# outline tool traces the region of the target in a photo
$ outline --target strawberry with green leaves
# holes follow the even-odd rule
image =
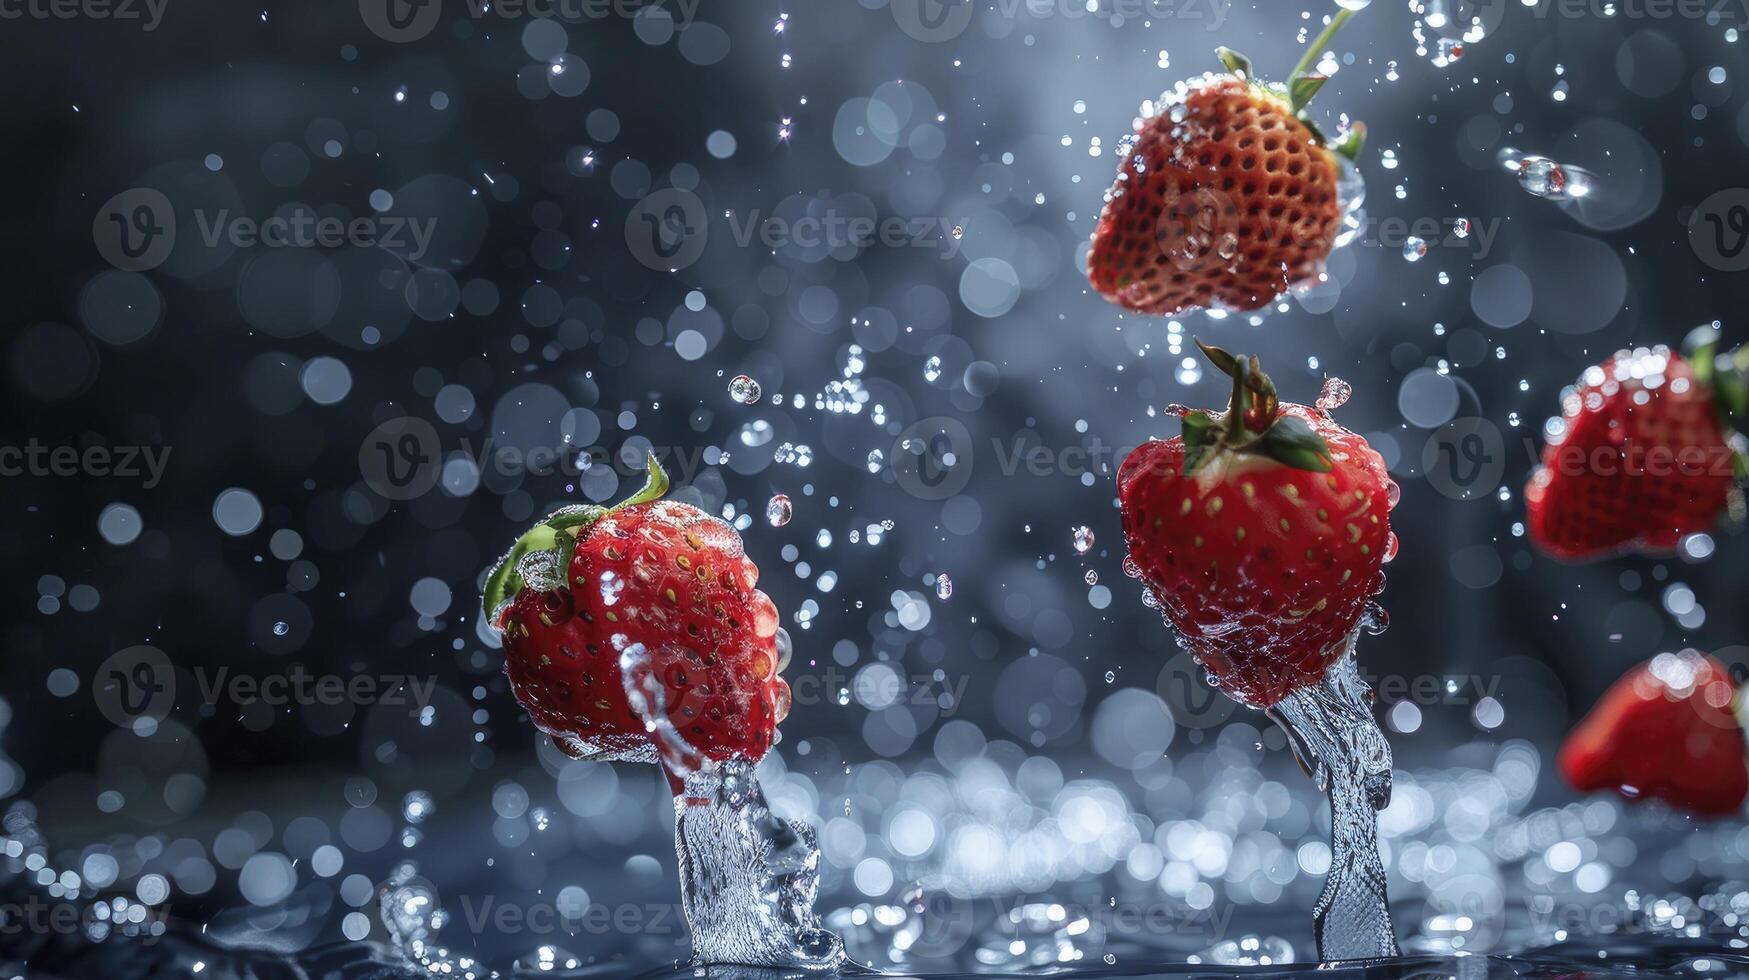
[[[1397,544],[1388,522],[1395,490],[1381,457],[1362,437],[1339,426],[1321,409],[1283,402],[1255,357],[1241,358],[1199,343],[1211,362],[1233,378],[1232,397],[1226,412],[1194,411],[1184,414],[1182,436],[1148,442],[1131,453],[1119,470],[1119,499],[1130,559],[1126,566],[1144,583],[1185,646],[1231,697],[1257,707],[1269,707],[1294,691],[1319,682],[1367,615],[1370,598],[1384,588],[1382,565],[1394,556]]]
[[[1338,239],[1348,203],[1339,192],[1344,167],[1357,159],[1365,140],[1365,126],[1357,124],[1332,143],[1309,118],[1306,107],[1328,79],[1314,70],[1314,60],[1354,11],[1343,9],[1311,46],[1284,86],[1262,82],[1246,57],[1223,47],[1218,52],[1230,74],[1210,74],[1179,84],[1137,121],[1134,139],[1120,150],[1121,165],[1093,234],[1088,259],[1088,278],[1097,292],[1127,309],[1149,315],[1173,315],[1199,307],[1247,311],[1269,305],[1294,286],[1317,279]]]
[[[1731,430],[1749,420],[1749,347],[1718,357],[1716,327],[1704,326],[1690,335],[1687,358],[1664,347],[1623,350],[1588,371],[1562,395],[1562,414],[1547,425],[1548,441],[1525,490],[1527,535],[1546,553],[1561,560],[1580,561],[1630,552],[1669,555],[1686,535],[1714,530],[1726,514],[1741,510],[1740,482],[1744,471],[1741,437]]]
[[[766,754],[790,705],[789,687],[780,677],[779,617],[772,601],[755,586],[759,575],[732,526],[690,505],[662,500],[670,484],[652,456],[647,484],[636,496],[612,508],[581,504],[563,508],[525,534],[488,577],[482,603],[502,633],[507,671],[514,694],[536,726],[572,757],[657,760],[661,747],[627,696],[621,661],[631,651],[659,685],[657,698],[675,732],[703,757],[718,763],[738,758],[756,762]]]

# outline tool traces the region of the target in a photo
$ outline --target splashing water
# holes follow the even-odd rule
[[[1366,183],[1361,171],[1354,163],[1345,157],[1338,156],[1338,178],[1336,190],[1342,217],[1334,245],[1338,248],[1349,245],[1366,227],[1366,213],[1364,207],[1366,195]]]
[[[633,643],[621,653],[620,664],[627,700],[659,747],[661,760],[675,791],[676,845],[683,911],[691,929],[695,959],[700,963],[796,968],[823,972],[837,969],[844,961],[843,943],[835,934],[823,928],[813,907],[819,889],[820,854],[813,832],[807,825],[778,818],[768,809],[751,760],[737,759],[718,764],[689,744],[668,718],[665,690],[643,645]]]
[[[1294,692],[1270,709],[1269,716],[1285,731],[1298,761],[1330,799],[1333,855],[1322,892],[1314,907],[1314,931],[1321,961],[1394,957],[1399,955],[1386,894],[1386,880],[1378,850],[1378,814],[1391,800],[1392,753],[1370,710],[1371,691],[1357,673],[1354,651],[1359,630],[1348,639],[1348,649],[1317,685]]]
[[[1315,407],[1327,413],[1342,407],[1351,399],[1353,392],[1352,384],[1339,377],[1328,377],[1324,382]]]

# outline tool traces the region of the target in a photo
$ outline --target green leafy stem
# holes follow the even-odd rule
[[[661,499],[670,489],[669,478],[653,454],[647,456],[647,476],[645,484],[637,493],[610,508],[593,505],[572,506],[561,509],[524,533],[488,575],[482,594],[482,605],[488,617],[524,588],[525,583],[519,569],[520,563],[530,554],[546,551],[556,552],[561,570],[567,567],[578,540],[596,521],[616,511]]]
[[[1327,443],[1300,417],[1281,413],[1276,389],[1255,355],[1242,358],[1196,340],[1198,346],[1210,362],[1233,379],[1233,389],[1227,413],[1221,421],[1207,411],[1194,411],[1183,417],[1184,471],[1187,476],[1223,450],[1263,456],[1295,468],[1319,473],[1331,471],[1334,463]]]

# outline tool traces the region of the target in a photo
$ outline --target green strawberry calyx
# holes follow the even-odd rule
[[[1716,321],[1696,328],[1687,335],[1682,346],[1699,383],[1711,390],[1723,424],[1730,430],[1749,437],[1749,344],[1723,353],[1719,351],[1721,325]],[[1736,475],[1739,483],[1749,482],[1749,456],[1739,450],[1736,459]]]
[[[1282,413],[1276,389],[1255,355],[1240,357],[1196,340],[1198,346],[1211,363],[1234,380],[1228,411],[1220,416],[1206,411],[1193,411],[1183,416],[1184,474],[1188,476],[1225,451],[1262,456],[1294,468],[1321,473],[1330,471],[1334,464],[1327,442],[1301,417]]]
[[[495,624],[501,610],[527,585],[522,569],[523,561],[532,555],[550,555],[567,589],[569,585],[566,571],[579,540],[595,522],[611,513],[661,499],[670,489],[670,480],[654,454],[647,454],[647,481],[637,493],[611,507],[590,504],[570,505],[559,509],[523,534],[488,574],[482,593],[482,607]]]
[[[1320,54],[1357,11],[1343,7],[1311,43],[1299,62],[1291,72],[1285,85],[1263,82],[1256,73],[1251,59],[1236,50],[1223,46],[1216,49],[1217,58],[1237,77],[1286,102],[1294,116],[1310,129],[1320,143],[1356,163],[1366,143],[1367,131],[1365,125],[1357,122],[1339,134],[1339,138],[1332,142],[1311,119],[1306,109],[1329,80],[1329,76],[1316,71]]]

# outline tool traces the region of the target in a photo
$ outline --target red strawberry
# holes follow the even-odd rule
[[[1338,152],[1353,160],[1364,142],[1364,127],[1358,126],[1334,149],[1305,117],[1303,109],[1325,79],[1307,73],[1307,61],[1294,72],[1292,89],[1256,82],[1244,57],[1222,48],[1222,57],[1235,74],[1194,78],[1162,96],[1154,114],[1137,120],[1133,146],[1120,150],[1121,166],[1094,231],[1087,264],[1090,282],[1105,298],[1143,314],[1171,315],[1199,307],[1247,311],[1267,306],[1293,286],[1318,278],[1336,242],[1344,214],[1338,191],[1342,165]],[[1308,61],[1346,17],[1346,11],[1308,53]]]
[[[649,483],[636,497],[612,509],[591,506],[564,508],[524,536],[488,579],[484,602],[503,632],[507,672],[515,695],[537,726],[574,757],[657,760],[657,747],[626,698],[619,659],[627,649],[640,644],[651,659],[652,675],[661,681],[668,719],[689,744],[714,761],[763,758],[790,703],[789,687],[779,676],[779,616],[770,598],[754,587],[759,575],[732,526],[690,505],[660,500],[669,482],[652,457]]]
[[[1557,758],[1565,779],[1579,791],[1615,790],[1632,799],[1654,797],[1703,815],[1724,815],[1738,811],[1749,794],[1749,772],[1745,763],[1745,733],[1736,713],[1737,689],[1726,667],[1714,659],[1692,649],[1676,654],[1663,653],[1625,673],[1569,735]]]
[[[1394,488],[1380,456],[1362,437],[1339,426],[1323,410],[1278,402],[1273,385],[1255,361],[1203,346],[1206,355],[1234,378],[1233,400],[1226,413],[1191,412],[1183,417],[1183,436],[1143,444],[1126,459],[1119,473],[1119,498],[1132,572],[1143,580],[1186,646],[1231,697],[1264,708],[1299,688],[1319,682],[1366,614],[1370,597],[1383,589],[1382,565],[1394,556],[1397,544],[1388,522]]]
[[[1693,364],[1664,347],[1618,352],[1611,360],[1587,370],[1575,386],[1562,393],[1562,416],[1548,425],[1550,439],[1525,491],[1528,535],[1547,553],[1563,560],[1580,560],[1624,552],[1669,553],[1685,535],[1714,529],[1732,501],[1738,456],[1730,444],[1716,392],[1711,348]]]

